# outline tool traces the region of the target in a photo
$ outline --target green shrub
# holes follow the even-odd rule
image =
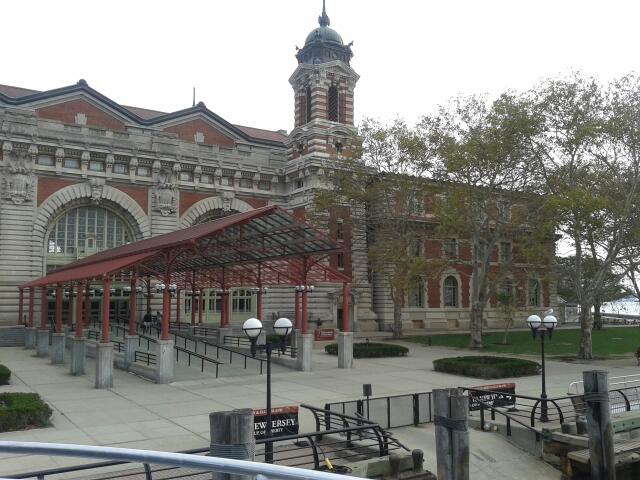
[[[4,366],[5,365],[0,365],[0,385],[5,385],[9,384],[10,376],[11,376],[11,372],[8,367]]]
[[[536,375],[540,373],[540,365],[536,362],[516,358],[506,357],[482,356],[463,356],[438,359],[433,361],[435,371],[485,379],[515,377],[532,375]]]
[[[406,356],[408,352],[407,348],[403,346],[393,344],[381,343],[354,343],[353,348],[353,354],[354,358],[370,358],[391,357]],[[338,355],[338,345],[334,343],[325,346],[325,353],[332,355]]]
[[[0,432],[4,432],[49,426],[52,412],[51,408],[35,393],[0,393]]]

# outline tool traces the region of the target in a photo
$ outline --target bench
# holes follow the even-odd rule
[[[611,419],[614,436],[614,452],[616,469],[619,470],[618,478],[640,478],[640,411],[631,411],[613,415]],[[580,476],[589,472],[590,466],[590,450],[588,448],[572,451],[567,453],[567,458],[570,464],[571,478],[585,478]],[[634,437],[622,438],[626,432]],[[637,437],[633,432],[637,431]]]

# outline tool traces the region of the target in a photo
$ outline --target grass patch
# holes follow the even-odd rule
[[[0,365],[0,385],[8,385],[10,380],[11,372],[9,368],[3,365]]]
[[[626,356],[634,354],[640,345],[640,327],[611,327],[592,331],[593,347],[593,354],[597,357],[605,357]],[[541,343],[539,339],[533,340],[530,331],[514,331],[509,333],[507,346],[501,344],[503,333],[499,332],[483,334],[483,352],[488,352],[539,355]],[[578,353],[580,346],[580,329],[561,329],[554,332],[551,340],[545,338],[545,354],[553,356],[573,356]],[[469,333],[463,334],[447,334],[430,336],[432,346],[438,346],[458,348],[467,348],[469,343]],[[426,345],[429,345],[429,336],[423,335],[419,336],[407,336],[405,340]]]
[[[0,432],[5,432],[50,426],[51,408],[41,398],[37,393],[0,393]]]
[[[393,357],[406,356],[408,352],[407,348],[399,345],[383,343],[370,343],[354,343],[353,348],[353,354],[354,358],[370,358]],[[338,345],[334,343],[325,346],[325,353],[332,355],[338,355]]]
[[[540,365],[535,362],[516,358],[485,356],[463,356],[438,359],[433,361],[435,371],[477,378],[488,379],[514,377],[537,375],[540,371]]]

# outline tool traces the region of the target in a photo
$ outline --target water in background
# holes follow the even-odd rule
[[[603,303],[601,310],[603,312],[610,313],[614,313],[634,315],[640,315],[640,302],[634,297],[629,297],[613,302]]]

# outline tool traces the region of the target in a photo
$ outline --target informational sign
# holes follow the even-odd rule
[[[516,383],[502,383],[498,384],[495,384],[470,387],[469,396],[469,410],[472,411],[480,410],[481,406],[481,403],[487,406],[502,407],[515,405],[515,397],[508,394],[515,394]]]
[[[283,407],[273,407],[271,410],[271,437],[277,437],[291,435],[299,433],[298,410],[298,406],[285,406]],[[256,439],[266,438],[267,414],[266,409],[258,409],[254,411],[254,435]]]
[[[316,341],[327,341],[334,340],[335,338],[335,330],[333,329],[317,329],[319,330],[315,330],[315,332],[314,337]]]

